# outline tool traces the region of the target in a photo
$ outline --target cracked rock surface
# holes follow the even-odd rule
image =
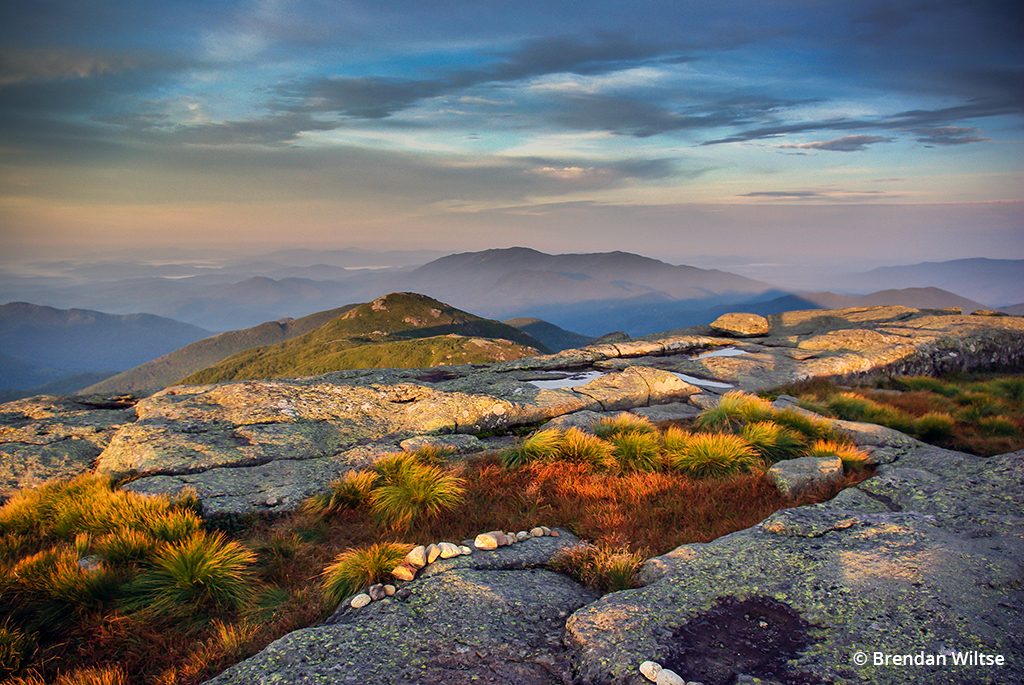
[[[713,685],[740,682],[747,676],[783,683],[1013,683],[1024,659],[1024,526],[1024,451],[985,459],[926,445],[890,430],[876,431],[869,425],[839,422],[860,442],[890,456],[874,476],[825,503],[778,511],[759,525],[704,544],[687,544],[645,563],[642,588],[608,595],[576,612],[566,626],[579,683],[643,683],[634,666],[649,658],[691,680]],[[973,649],[1004,655],[1010,665],[1003,668],[873,666],[854,663],[855,652],[931,653]],[[804,639],[787,642],[785,659],[777,659],[781,641],[794,626],[806,626]]]
[[[329,683],[350,683],[382,685],[428,684],[453,685],[466,683],[540,685],[570,682],[569,663],[562,640],[566,616],[596,598],[595,594],[563,575],[542,568],[555,551],[578,541],[565,532],[559,538],[536,538],[496,550],[436,562],[418,579],[405,585],[399,592],[356,611],[344,605],[326,624],[293,632],[273,643],[257,655],[226,670],[207,685],[297,685]]]

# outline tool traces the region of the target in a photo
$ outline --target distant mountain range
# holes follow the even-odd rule
[[[563,329],[551,323],[537,318],[524,317],[505,320],[506,324],[521,330],[540,342],[553,352],[583,347],[593,342],[594,338]]]
[[[843,285],[888,289],[918,287],[932,287],[944,289],[982,303],[991,308],[997,308],[1014,303],[1024,302],[1024,260],[971,258],[940,262],[929,262],[900,266],[881,267],[847,279]]]
[[[15,302],[0,306],[0,388],[24,391],[16,394],[31,394],[43,386],[65,391],[73,389],[67,385],[72,381],[79,387],[98,378],[153,358],[209,335],[207,331],[192,325],[149,314],[114,315],[79,309],[64,310],[21,302]]]
[[[308,333],[277,344],[253,348],[234,355],[183,380],[187,385],[233,380],[308,376],[346,369],[375,367],[412,368],[508,360],[537,354],[546,350],[544,345],[517,328],[470,314],[428,297],[413,293],[394,293],[351,308]]]

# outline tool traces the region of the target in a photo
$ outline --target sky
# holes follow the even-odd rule
[[[646,2],[416,1],[82,2],[37,1],[0,4],[0,250],[9,258],[138,250],[259,250],[286,246],[458,250],[524,245],[551,251],[629,250],[678,262],[713,264],[872,264],[977,256],[1024,258],[1024,4],[1008,1],[735,0]]]

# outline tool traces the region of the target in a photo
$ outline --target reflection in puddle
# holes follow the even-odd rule
[[[694,360],[698,360],[715,357],[729,357],[750,354],[746,351],[730,346],[712,350],[699,354],[691,358]]]
[[[714,388],[730,388],[734,387],[732,384],[704,379],[677,372],[672,372],[678,377],[687,382],[698,386]]]
[[[565,378],[546,380],[533,380],[528,382],[536,387],[543,389],[567,389],[582,386],[605,375],[607,372],[595,371],[590,371],[572,375]]]
[[[605,375],[608,372],[596,371],[589,371],[571,375],[565,378],[546,380],[534,380],[528,381],[531,385],[543,389],[570,389],[582,386]],[[732,384],[711,380],[694,377],[683,373],[671,372],[678,377],[691,384],[704,387],[725,389],[734,387]]]

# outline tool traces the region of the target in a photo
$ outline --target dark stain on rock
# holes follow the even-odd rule
[[[663,666],[672,669],[689,681],[698,681],[707,685],[730,685],[741,674],[773,680],[786,685],[811,685],[822,682],[811,675],[793,670],[786,661],[794,658],[812,642],[808,632],[813,626],[789,605],[769,597],[755,596],[740,600],[733,596],[723,596],[713,606],[673,631],[668,655],[662,662]]]

